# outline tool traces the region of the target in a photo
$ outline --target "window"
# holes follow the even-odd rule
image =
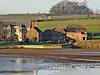
[[[85,37],[83,37],[83,40],[85,40]]]
[[[81,34],[86,34],[83,32],[81,32]]]
[[[37,41],[37,37],[34,37],[33,40],[36,41]]]

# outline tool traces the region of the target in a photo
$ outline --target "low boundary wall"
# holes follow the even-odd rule
[[[81,48],[100,48],[100,40],[88,40],[86,41],[79,41],[74,44],[75,45]]]
[[[58,45],[53,45],[55,46],[51,45],[53,46],[40,45],[14,45],[12,46],[8,46],[11,48],[62,48],[62,46]]]

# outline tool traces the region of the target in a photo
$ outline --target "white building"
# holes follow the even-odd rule
[[[22,41],[22,28],[19,26],[14,26],[15,30],[16,29],[15,33],[18,37],[18,41]]]

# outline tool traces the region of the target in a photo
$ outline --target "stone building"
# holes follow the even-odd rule
[[[37,22],[33,22],[33,20],[30,25],[30,28],[26,35],[27,35],[27,38],[31,41],[35,41],[39,42],[42,41],[42,32],[37,26]]]
[[[8,37],[7,41],[24,41],[26,39],[26,35],[27,29],[25,25],[15,25],[9,24],[7,27],[7,39]]]
[[[66,36],[70,37],[71,38],[76,40],[77,41],[87,40],[88,35],[87,37],[87,35],[86,28],[83,27],[79,25],[69,25],[65,27],[64,30],[66,32]]]
[[[32,21],[30,25],[30,28],[26,35],[28,36],[26,37],[30,40],[29,41],[44,42],[48,42],[51,41],[49,42],[59,43],[57,42],[61,43],[66,41],[66,37],[65,32],[64,30],[55,28],[51,29],[46,29],[43,33],[38,27],[37,22]]]

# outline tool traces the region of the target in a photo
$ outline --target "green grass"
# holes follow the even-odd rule
[[[56,21],[52,21],[40,22],[39,24],[39,28],[44,31],[45,30],[48,28],[64,28],[62,27],[66,26],[70,24],[74,24],[81,25],[86,28],[87,28],[87,31],[90,32],[100,32],[100,20],[99,19],[97,20],[87,19],[89,20],[70,20]]]
[[[100,39],[100,36],[94,36],[93,39]]]

